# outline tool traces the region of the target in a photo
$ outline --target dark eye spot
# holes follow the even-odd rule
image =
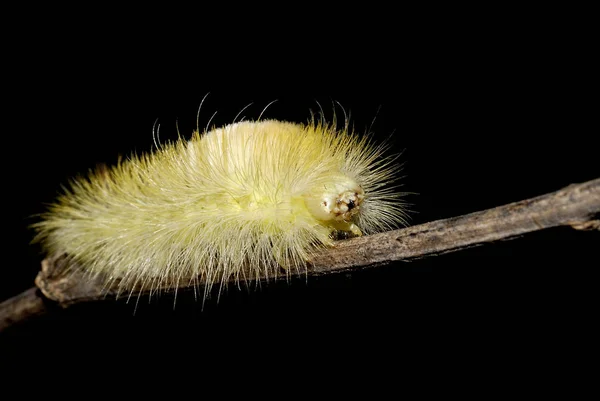
[[[356,206],[354,201],[352,200],[351,199],[348,203],[348,209],[352,209]]]

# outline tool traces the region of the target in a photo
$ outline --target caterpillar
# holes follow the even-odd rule
[[[91,276],[105,280],[107,287],[116,286],[120,294],[138,288],[152,292],[200,281],[205,284],[205,298],[213,285],[252,280],[303,272],[312,252],[319,248],[332,246],[339,236],[357,236],[388,230],[406,224],[405,204],[395,183],[400,169],[396,155],[386,156],[388,145],[375,143],[369,135],[358,135],[351,131],[347,122],[343,128],[314,117],[305,124],[275,120],[241,121],[218,128],[195,130],[190,138],[157,145],[155,150],[123,159],[113,166],[92,170],[88,175],[72,179],[34,225],[35,239],[48,254],[62,253]]]

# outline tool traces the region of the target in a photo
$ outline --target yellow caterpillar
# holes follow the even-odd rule
[[[158,146],[156,152],[131,157],[110,168],[97,170],[86,177],[73,180],[71,184],[34,226],[37,232],[36,238],[48,253],[64,253],[91,275],[105,278],[107,286],[116,285],[121,292],[135,288],[154,290],[201,281],[207,284],[205,293],[213,284],[302,271],[312,251],[318,247],[331,246],[339,233],[360,235],[391,229],[403,223],[405,214],[400,194],[391,185],[399,168],[394,157],[383,157],[385,146],[377,146],[366,136],[361,136],[314,119],[309,124],[300,124],[271,120],[240,122],[202,133],[195,131],[191,139]]]

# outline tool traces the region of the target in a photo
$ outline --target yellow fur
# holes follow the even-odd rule
[[[182,140],[160,147],[155,153],[132,157],[112,168],[96,171],[87,178],[74,180],[71,185],[35,226],[38,238],[49,253],[65,253],[90,274],[104,277],[109,285],[117,285],[122,292],[138,287],[155,290],[200,279],[210,285],[232,279],[247,280],[263,275],[274,276],[284,269],[288,272],[301,272],[312,250],[320,246],[331,246],[335,232],[371,233],[392,228],[403,222],[403,208],[398,194],[388,187],[399,167],[390,159],[381,158],[384,147],[376,147],[367,139],[322,123],[302,125],[271,120],[237,123],[202,134],[195,132],[191,140]],[[346,200],[353,214],[330,211],[329,198],[340,206],[342,192],[358,202],[361,189],[364,195],[360,208]]]

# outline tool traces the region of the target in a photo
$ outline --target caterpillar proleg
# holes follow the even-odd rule
[[[205,296],[212,285],[303,272],[313,250],[333,245],[340,233],[357,236],[388,230],[404,224],[406,215],[402,195],[393,185],[400,167],[395,156],[386,156],[386,144],[376,145],[368,135],[357,135],[346,126],[342,128],[314,119],[305,124],[273,120],[243,121],[204,131],[194,131],[192,137],[160,145],[152,152],[132,156],[111,167],[95,170],[85,177],[74,179],[34,226],[37,240],[49,254],[63,253],[91,276],[102,277],[108,287],[116,286],[121,293],[137,288],[156,291],[183,283],[191,284],[198,280],[206,284]]]

